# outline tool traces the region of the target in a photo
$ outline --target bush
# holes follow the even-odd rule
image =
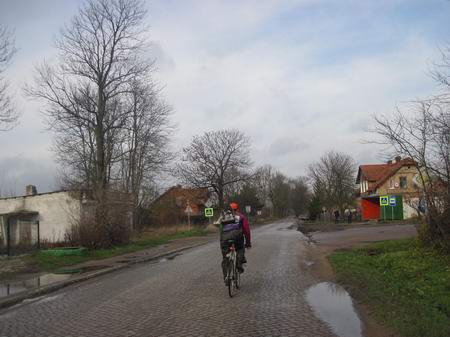
[[[73,224],[65,234],[65,241],[72,246],[83,246],[90,249],[109,248],[118,245],[128,243],[130,239],[131,225],[129,217],[129,213],[119,207],[115,209],[112,207],[101,212],[96,212],[95,217],[90,214],[84,214],[81,219],[81,220]]]

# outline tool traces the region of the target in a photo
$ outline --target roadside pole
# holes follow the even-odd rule
[[[386,221],[386,206],[390,205],[389,204],[389,196],[380,196],[379,203],[380,201],[380,205],[382,212],[382,220]]]
[[[212,218],[214,214],[214,212],[213,208],[209,207],[208,207],[204,209],[204,214],[206,218],[207,216],[210,226],[212,223]]]
[[[187,200],[185,212],[187,214],[188,222],[188,229],[190,232],[191,228],[191,224],[190,217],[192,212],[192,208],[190,206],[189,200]]]

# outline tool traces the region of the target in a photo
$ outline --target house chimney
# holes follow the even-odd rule
[[[26,188],[26,196],[30,196],[38,194],[37,193],[37,191],[36,186],[32,185],[27,185]]]
[[[401,156],[396,156],[395,158],[395,162],[400,162],[401,160]]]

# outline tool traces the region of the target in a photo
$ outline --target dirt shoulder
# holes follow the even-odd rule
[[[371,225],[361,224],[344,225],[338,224],[326,224],[314,225],[313,228],[300,225],[299,229],[308,237],[311,242],[311,248],[308,252],[308,259],[314,262],[311,268],[312,274],[320,281],[336,282],[335,275],[327,257],[336,250],[343,249],[350,249],[359,245],[363,245],[372,242],[387,240],[407,238],[416,236],[416,227],[412,224],[393,224]],[[364,324],[364,335],[367,337],[395,337],[396,335],[386,327],[382,326],[372,318],[370,308],[354,299],[354,302]]]

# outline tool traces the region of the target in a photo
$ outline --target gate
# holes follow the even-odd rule
[[[21,220],[10,217],[0,217],[0,254],[12,255],[16,255],[29,252],[40,248],[40,228],[38,220]]]

